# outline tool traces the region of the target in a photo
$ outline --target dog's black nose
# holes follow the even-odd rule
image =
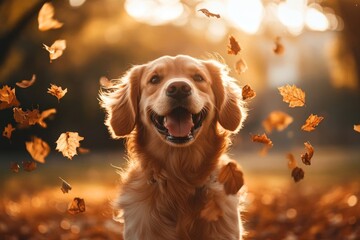
[[[181,81],[177,81],[172,83],[167,87],[166,91],[166,95],[170,97],[174,98],[178,100],[188,97],[190,94],[191,96],[191,86],[185,82]]]

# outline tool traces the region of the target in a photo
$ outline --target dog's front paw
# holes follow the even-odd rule
[[[244,184],[243,174],[239,167],[237,163],[236,163],[232,161],[222,167],[219,172],[218,176],[218,180],[224,187],[225,193],[229,195],[230,194],[236,194]]]
[[[216,221],[221,217],[223,216],[223,212],[219,205],[218,205],[214,199],[214,198],[210,199],[209,200],[206,204],[202,210],[200,214],[201,218],[202,218],[208,221]]]

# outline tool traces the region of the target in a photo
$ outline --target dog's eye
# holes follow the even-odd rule
[[[197,82],[201,82],[205,80],[204,79],[200,74],[196,74],[193,76],[193,80]]]
[[[150,82],[152,84],[158,84],[160,82],[161,78],[159,75],[153,75],[150,79],[149,83]]]

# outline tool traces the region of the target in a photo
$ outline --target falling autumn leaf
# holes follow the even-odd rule
[[[243,175],[242,171],[239,168],[236,163],[232,162],[229,162],[229,163],[221,168],[218,177],[218,181],[224,185],[224,189],[227,195],[228,194],[236,194],[244,184]]]
[[[291,175],[296,183],[297,182],[298,182],[304,178],[304,173],[303,169],[299,167],[296,167],[292,170]]]
[[[252,137],[252,141],[255,142],[262,143],[270,147],[274,146],[273,145],[272,141],[268,138],[266,134],[265,133],[261,135],[253,135]]]
[[[55,11],[53,5],[50,3],[48,2],[44,4],[40,10],[38,16],[38,27],[40,31],[46,31],[52,29],[57,29],[62,27],[63,25],[63,23],[62,23],[57,20],[53,18],[55,13]]]
[[[90,149],[86,148],[79,147],[78,150],[79,153],[82,154],[86,154],[90,152]]]
[[[9,139],[11,138],[12,132],[16,129],[14,128],[13,128],[12,124],[9,123],[4,129],[3,134],[2,132],[2,136],[3,136]]]
[[[289,153],[287,156],[288,162],[288,167],[291,171],[292,170],[297,167],[297,162],[293,154]]]
[[[228,50],[228,54],[236,55],[240,52],[241,48],[239,44],[234,37],[230,35],[229,40]]]
[[[69,192],[72,188],[70,184],[66,182],[63,178],[59,177],[59,178],[62,182],[62,184],[61,189],[64,194]]]
[[[41,163],[45,163],[45,159],[48,155],[50,152],[50,148],[48,144],[44,141],[41,139],[37,137],[33,137],[31,142],[26,142],[26,148],[28,152],[29,152],[33,159]]]
[[[236,72],[240,75],[245,72],[248,68],[248,67],[245,61],[241,58],[235,63],[235,68]]]
[[[10,168],[12,172],[17,173],[19,172],[20,167],[18,163],[11,163],[11,164]]]
[[[22,161],[23,168],[24,170],[29,172],[34,171],[37,167],[37,163],[33,161],[24,161],[23,163]]]
[[[12,89],[6,85],[0,89],[0,110],[12,107],[16,107],[20,105],[20,104],[16,97],[15,93],[15,89],[16,88]]]
[[[314,153],[314,148],[312,146],[309,142],[305,142],[304,145],[305,145],[306,153],[302,154],[301,153],[301,158],[302,162],[306,165],[311,165],[311,159]]]
[[[113,83],[107,78],[103,76],[103,78],[102,76],[99,80],[99,83],[102,87],[109,88],[113,86]]]
[[[53,59],[54,60],[62,56],[63,52],[66,48],[66,40],[56,40],[50,47],[44,44],[43,45],[45,49],[49,52],[50,61],[51,63]]]
[[[66,87],[63,91],[62,87],[54,85],[55,84],[50,84],[51,87],[50,88],[49,87],[47,92],[52,95],[56,97],[58,100],[58,101],[67,93],[67,89]]]
[[[79,142],[84,139],[83,137],[79,136],[77,132],[65,132],[67,133],[62,133],[56,142],[57,144],[56,150],[57,150],[60,152],[62,152],[63,156],[69,158],[71,161],[73,156],[77,155],[77,148],[80,147],[80,143]]]
[[[20,126],[24,128],[30,126],[37,124],[39,124],[41,127],[46,128],[47,124],[43,121],[47,118],[56,113],[56,109],[52,108],[44,111],[40,113],[39,109],[27,110],[25,111],[20,108],[14,107],[16,108],[13,108],[14,115],[13,115],[16,122],[20,124]]]
[[[311,114],[307,119],[305,123],[301,128],[302,130],[310,132],[311,131],[315,130],[315,126],[316,128],[318,125],[324,118],[320,116],[320,117],[316,115]]]
[[[281,44],[281,39],[280,37],[276,37],[275,40],[275,47],[273,49],[274,53],[278,55],[280,55],[284,53],[285,49],[282,43]]]
[[[50,117],[56,113],[57,112],[55,108],[51,108],[51,109],[44,110],[43,113],[42,111],[37,122],[41,127],[46,128],[47,126],[47,124],[43,121],[46,119]]]
[[[85,203],[84,199],[76,197],[75,197],[71,203],[69,204],[68,211],[69,213],[75,215],[73,214],[78,214],[84,212],[85,212]]]
[[[213,17],[220,18],[220,14],[215,14],[204,8],[202,9],[197,10],[201,12],[208,17]]]
[[[360,132],[360,125],[354,125],[354,130],[358,132]]]
[[[248,85],[246,85],[242,87],[242,96],[243,100],[251,99],[255,97],[256,96],[256,92]]]
[[[283,97],[283,101],[287,103],[289,103],[289,107],[300,107],[305,105],[305,92],[298,88],[294,85],[293,86],[287,85],[285,86],[279,87],[278,89],[280,93]]]
[[[33,73],[31,80],[23,80],[21,81],[16,83],[17,86],[23,88],[27,88],[31,86],[35,83],[36,77],[35,73],[34,75]]]
[[[268,116],[262,123],[262,124],[264,128],[267,133],[271,133],[273,129],[276,129],[277,131],[281,131],[288,127],[293,121],[293,118],[287,114],[281,111],[272,111]]]

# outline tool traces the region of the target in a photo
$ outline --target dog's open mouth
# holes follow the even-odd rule
[[[194,135],[201,126],[207,114],[206,109],[201,110],[199,113],[195,114],[190,113],[186,108],[178,107],[174,109],[166,116],[161,116],[152,111],[151,116],[151,120],[158,131],[160,133],[165,136],[166,140],[176,144],[181,144],[186,143],[194,139]]]

